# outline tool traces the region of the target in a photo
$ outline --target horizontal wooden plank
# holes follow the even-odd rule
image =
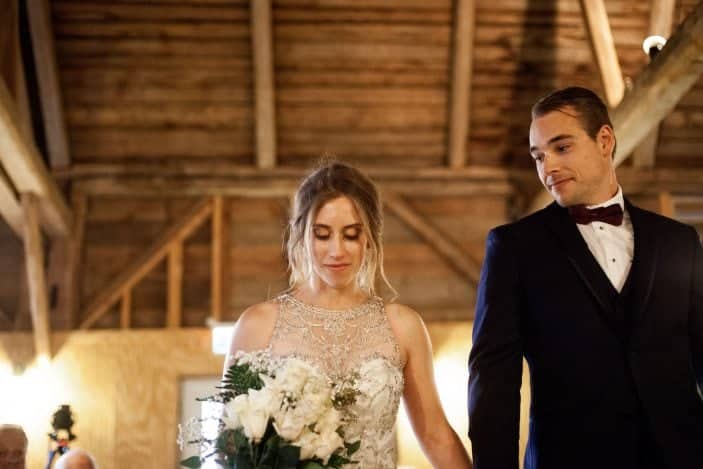
[[[328,43],[332,41],[345,43],[366,44],[395,44],[402,45],[413,44],[434,45],[446,47],[450,46],[450,25],[404,24],[359,24],[337,23],[313,25],[302,23],[284,23],[279,25],[274,25],[273,33],[275,43],[286,41],[303,41],[313,43]]]
[[[80,20],[55,22],[54,31],[57,39],[76,38],[101,39],[106,38],[114,39],[135,38],[182,39],[243,39],[248,40],[250,36],[250,26],[248,22],[209,22],[205,21],[195,22],[169,22],[161,21],[139,22],[131,21],[109,22],[86,21]]]
[[[532,13],[544,13],[561,12],[580,13],[580,4],[571,0],[500,0],[487,3],[479,3],[477,6],[477,11],[479,15],[485,12],[492,12],[505,11],[520,12],[529,11]],[[609,0],[607,3],[607,11],[609,15],[624,14],[622,15],[649,14],[649,4],[645,2],[631,2],[624,0]]]
[[[317,106],[314,111],[305,106],[281,105],[278,109],[277,121],[280,132],[286,129],[330,130],[340,130],[347,129],[351,131],[361,130],[376,131],[391,130],[413,132],[417,129],[439,129],[445,127],[447,118],[445,106],[441,104],[405,104],[398,106],[379,104],[380,105],[348,106],[340,104]]]
[[[371,24],[375,23],[386,24],[438,24],[449,25],[451,21],[451,8],[424,10],[405,8],[397,8],[391,9],[385,8],[363,9],[352,6],[345,8],[300,8],[293,6],[285,6],[275,3],[273,10],[273,18],[275,24],[291,23],[328,24],[332,22],[339,23],[360,23]]]
[[[428,2],[424,0],[355,0],[352,5],[358,9],[376,8],[389,9],[432,10],[446,10],[451,7],[451,0],[436,0],[432,2]],[[281,0],[277,2],[277,6],[288,8],[292,7],[301,8],[349,8],[350,4],[349,0]]]
[[[249,133],[236,130],[218,131],[179,129],[148,130],[132,129],[92,129],[85,132],[74,129],[71,133],[71,147],[74,160],[141,158],[198,157],[222,157],[234,162],[246,164],[251,162],[253,151],[253,136]]]
[[[329,87],[333,86],[340,87],[349,86],[366,87],[443,87],[448,85],[448,76],[440,70],[424,70],[411,67],[405,69],[385,70],[367,70],[359,69],[352,72],[348,70],[337,70],[288,68],[279,67],[276,71],[276,81],[278,86],[283,88],[306,87],[318,86],[323,87]]]
[[[64,67],[60,72],[67,87],[76,88],[105,87],[109,88],[131,86],[161,88],[176,87],[180,89],[191,88],[207,91],[212,87],[233,88],[251,88],[253,80],[249,69],[231,69],[227,68],[215,69],[202,69],[198,67],[191,67],[189,63],[182,63],[180,69],[156,69],[140,68],[132,69],[102,67],[94,68],[70,68]]]
[[[104,103],[118,105],[141,103],[186,102],[207,104],[212,103],[235,103],[252,106],[253,96],[251,88],[234,83],[217,86],[210,86],[202,88],[180,87],[175,83],[171,86],[144,86],[130,83],[123,86],[103,87],[91,86],[83,88],[75,87],[65,87],[65,100],[68,106],[78,103],[84,104],[97,103]]]
[[[178,70],[191,69],[196,67],[200,69],[216,71],[224,69],[231,70],[251,70],[251,57],[228,57],[196,56],[188,57],[187,62],[182,57],[174,56],[168,56],[158,57],[157,61],[155,57],[146,55],[122,56],[105,55],[99,56],[74,56],[62,55],[57,57],[61,70],[75,68],[105,68],[139,70]]]
[[[281,88],[277,90],[276,98],[279,105],[308,104],[343,104],[351,107],[361,104],[395,104],[402,108],[403,105],[415,105],[424,104],[445,105],[447,99],[446,90],[440,87],[375,88],[305,88],[298,87],[294,88]]]
[[[101,56],[106,55],[115,56],[126,55],[148,56],[158,61],[162,57],[178,57],[186,62],[190,56],[221,58],[249,57],[251,53],[250,41],[243,39],[203,39],[197,40],[141,38],[113,39],[109,38],[101,39],[92,38],[88,39],[58,38],[56,42],[56,48],[58,56]]]
[[[328,44],[312,44],[301,41],[290,41],[275,44],[274,60],[276,67],[289,67],[306,65],[312,61],[320,64],[324,64],[325,68],[346,67],[353,65],[369,68],[386,68],[390,66],[400,66],[404,67],[415,66],[429,68],[446,68],[448,64],[449,53],[448,48],[438,46],[379,44],[371,47],[367,44],[363,44],[335,42]]]
[[[130,127],[149,128],[170,128],[183,127],[207,129],[216,129],[223,128],[236,129],[252,133],[254,125],[252,108],[248,105],[239,105],[228,103],[174,103],[169,102],[156,104],[146,104],[137,102],[132,104],[119,106],[104,104],[73,104],[66,107],[66,117],[70,126],[81,127],[109,127],[126,128]]]
[[[395,143],[408,145],[412,144],[423,145],[441,144],[444,140],[446,132],[442,128],[418,131],[388,130],[384,131],[360,130],[315,132],[305,129],[281,129],[279,136],[281,144],[315,144],[315,143],[346,146],[353,146],[357,145],[364,146],[371,144],[390,144]]]
[[[131,21],[135,20],[144,21],[182,21],[205,20],[225,22],[249,22],[249,17],[248,5],[241,3],[232,7],[192,5],[172,5],[167,8],[162,5],[138,3],[127,4],[112,2],[66,1],[52,2],[53,23],[60,23],[64,21]]]

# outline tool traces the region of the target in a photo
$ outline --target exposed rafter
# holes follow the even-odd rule
[[[472,60],[473,56],[473,41],[475,22],[475,2],[471,0],[459,0],[455,2],[454,19],[454,42],[450,105],[449,128],[449,167],[458,168],[465,166],[467,158],[466,149],[470,125]]]
[[[469,280],[475,287],[478,283],[480,274],[480,264],[476,262],[453,241],[446,237],[442,232],[425,220],[425,218],[409,205],[402,197],[390,192],[385,192],[383,198],[387,208],[414,231],[436,251],[458,273]]]
[[[34,333],[36,352],[38,356],[51,357],[48,295],[47,290],[43,243],[39,223],[39,202],[37,197],[30,193],[23,193],[21,197],[24,216],[24,231],[25,261],[29,290],[30,310]]]
[[[668,38],[671,34],[674,12],[676,4],[676,0],[651,0],[650,22],[649,35],[656,35]],[[656,150],[658,142],[659,132],[659,126],[657,125],[649,132],[645,138],[635,149],[633,153],[633,166],[639,168],[650,168],[654,166],[656,157]]]
[[[211,199],[205,199],[197,204],[184,215],[182,219],[169,228],[140,256],[130,263],[128,267],[100,292],[86,309],[80,328],[85,329],[90,327],[97,321],[120,299],[124,300],[124,295],[173,250],[175,245],[181,242],[196,230],[212,213],[212,203]]]
[[[604,0],[580,0],[582,10],[589,35],[594,57],[598,65],[607,103],[611,107],[617,106],[622,99],[625,92],[625,86],[616,51],[605,5]]]
[[[17,123],[18,119],[16,108],[4,83],[0,81],[0,161],[16,190],[22,193],[29,192],[37,195],[39,199],[42,224],[52,237],[61,237],[68,236],[72,231],[71,213],[63,198],[57,186],[44,165],[35,147],[22,133]]]
[[[276,129],[273,68],[273,44],[271,0],[251,0],[251,17],[254,72],[256,116],[256,163],[259,168],[270,168],[276,165]]]
[[[58,76],[53,34],[48,0],[32,0],[26,2],[32,39],[33,54],[35,60],[43,119],[47,142],[49,160],[52,168],[61,168],[69,166],[70,160],[68,141],[65,123],[61,93]]]

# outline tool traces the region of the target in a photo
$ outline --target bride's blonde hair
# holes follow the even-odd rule
[[[303,180],[295,195],[292,212],[285,234],[285,251],[290,273],[289,284],[292,289],[311,279],[313,275],[312,226],[318,211],[325,203],[341,196],[347,197],[354,205],[361,220],[367,241],[361,266],[356,277],[357,286],[369,296],[376,296],[376,281],[380,278],[395,297],[396,292],[387,279],[383,266],[383,246],[382,241],[383,215],[378,190],[372,181],[357,169],[342,163],[333,161],[321,165]]]

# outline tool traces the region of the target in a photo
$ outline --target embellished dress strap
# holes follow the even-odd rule
[[[295,355],[313,362],[330,376],[337,376],[351,372],[372,357],[384,358],[396,368],[401,368],[399,347],[389,323],[382,299],[375,297],[368,298],[364,303],[347,309],[335,310],[317,307],[303,302],[291,294],[284,294],[275,299],[279,306],[279,312],[269,345],[269,349],[275,356]]]

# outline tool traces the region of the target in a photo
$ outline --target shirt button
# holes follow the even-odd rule
[[[614,258],[612,258],[612,262],[616,262],[616,259]]]
[[[601,230],[604,230],[604,227],[603,226],[599,226],[600,231]]]

